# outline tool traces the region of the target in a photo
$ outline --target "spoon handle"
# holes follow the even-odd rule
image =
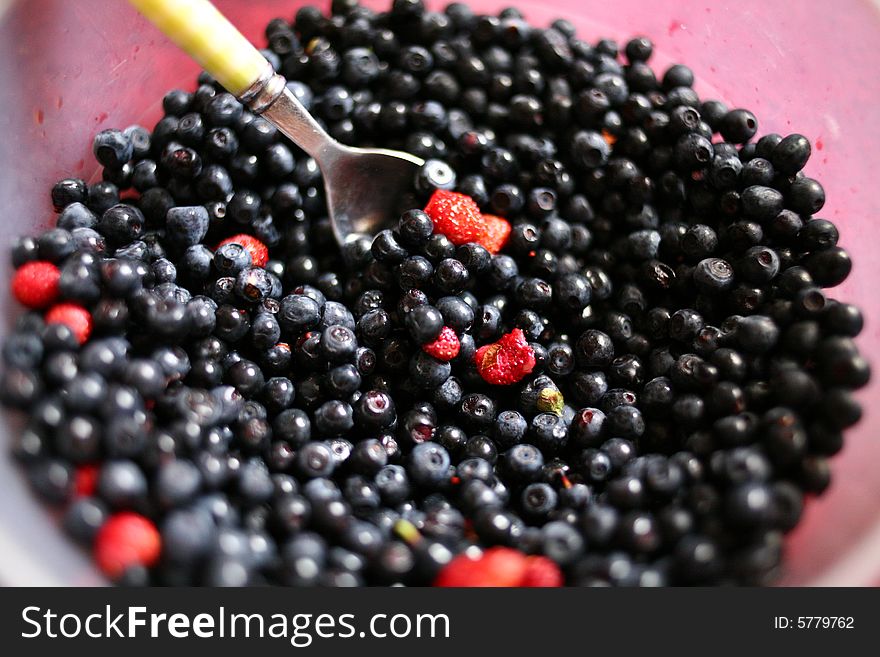
[[[246,38],[207,0],[129,0],[132,5],[159,28],[162,32],[194,59],[224,87],[236,96],[241,94],[257,81],[270,64]]]
[[[132,5],[159,28],[163,33],[192,57],[226,89],[245,103],[254,113],[262,114],[284,134],[320,163],[326,154],[338,147],[338,143],[327,134],[295,96],[286,87],[286,80],[275,72],[268,60],[207,0],[128,0]]]

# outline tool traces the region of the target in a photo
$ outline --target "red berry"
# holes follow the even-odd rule
[[[444,326],[439,335],[435,340],[422,346],[422,349],[431,356],[441,361],[449,361],[456,357],[460,350],[460,342],[454,330],[449,327]]]
[[[526,558],[526,567],[523,579],[520,585],[526,587],[560,587],[563,583],[562,575],[556,563],[546,557],[540,556],[530,556]]]
[[[501,547],[487,549],[479,559],[473,559],[463,554],[458,556],[443,568],[434,582],[434,586],[443,587],[513,587],[520,586],[527,567],[525,555],[513,549]]]
[[[94,551],[94,558],[101,570],[110,578],[118,578],[129,567],[138,565],[148,567],[156,563],[159,558],[161,550],[161,539],[158,530],[150,520],[134,512],[120,512],[109,518],[99,531],[96,537]]]
[[[79,343],[82,344],[87,340],[91,332],[92,324],[92,320],[91,316],[87,310],[81,306],[71,303],[62,303],[54,306],[45,314],[45,321],[48,323],[59,323],[67,325],[73,332]]]
[[[440,571],[433,583],[434,587],[462,587],[479,586],[482,584],[474,583],[482,580],[481,579],[484,573],[478,560],[472,559],[463,554],[457,556]]]
[[[512,229],[510,223],[506,220],[500,217],[484,214],[483,217],[485,225],[485,234],[480,243],[483,246],[492,254],[497,254],[505,246]]]
[[[99,468],[95,465],[88,464],[80,466],[76,469],[74,483],[75,481],[75,493],[77,497],[85,497],[92,496],[96,490]]]
[[[453,244],[459,245],[471,242],[480,242],[485,234],[485,223],[478,207],[471,197],[459,193],[443,190],[436,190],[424,210],[432,220],[434,225],[434,231],[445,235]]]
[[[239,234],[223,240],[216,246],[218,248],[227,244],[234,243],[238,244],[244,248],[250,253],[252,261],[252,265],[258,267],[264,267],[268,259],[268,248],[259,239],[247,234]]]
[[[60,277],[60,271],[53,263],[42,261],[33,261],[23,265],[14,273],[11,284],[12,293],[20,303],[29,308],[35,309],[47,307],[58,298],[58,285]]]
[[[529,345],[522,330],[517,328],[501,337],[496,343],[480,347],[476,352],[474,358],[479,373],[486,382],[495,385],[508,385],[518,382],[534,369],[536,363],[534,351]]]

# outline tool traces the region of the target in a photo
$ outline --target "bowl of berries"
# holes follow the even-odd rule
[[[12,2],[0,15],[5,139],[0,144],[0,192],[7,218],[0,226],[8,249],[0,392],[3,405],[0,526],[0,582],[7,584],[463,586],[866,585],[880,581],[875,558],[880,532],[876,390],[869,373],[878,353],[874,217],[880,209],[872,184],[878,158],[876,102],[880,13],[873,2],[759,3],[596,2],[440,3],[417,0],[216,2],[288,82],[288,88],[334,138],[347,145],[403,150],[424,160],[390,225],[339,247],[327,214],[321,171],[310,158],[168,43],[124,2]]]

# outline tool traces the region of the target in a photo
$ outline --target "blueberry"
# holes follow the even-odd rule
[[[115,184],[107,181],[93,183],[89,186],[87,207],[97,214],[101,214],[120,201],[119,190]]]
[[[410,360],[409,371],[416,385],[422,388],[429,389],[435,388],[439,386],[448,379],[451,373],[451,365],[447,362],[440,361],[436,359],[424,352],[420,351]]]
[[[559,450],[567,444],[569,438],[568,429],[562,417],[554,413],[540,413],[533,418],[530,424],[529,433],[531,439],[544,453],[551,453]]]
[[[148,483],[142,471],[134,462],[126,460],[107,461],[100,469],[97,484],[97,491],[101,498],[110,506],[116,508],[135,508],[144,503],[148,488]]]
[[[282,299],[280,309],[278,313],[278,320],[281,325],[282,329],[296,334],[315,327],[321,320],[321,306],[313,299],[304,295],[288,295]]]
[[[443,324],[451,328],[458,333],[466,331],[473,325],[474,319],[474,311],[459,297],[453,296],[439,298],[435,306],[442,316]]]
[[[721,120],[720,125],[720,131],[725,140],[734,143],[744,143],[751,139],[757,131],[757,119],[750,111],[743,109],[736,109],[728,111]]]
[[[735,333],[737,340],[744,350],[751,353],[763,353],[769,350],[776,344],[779,334],[779,329],[769,317],[758,315],[743,318],[738,322]]]
[[[774,218],[783,209],[784,201],[783,195],[777,190],[767,186],[753,185],[743,190],[741,198],[743,214],[748,217],[762,223]]]
[[[59,181],[52,188],[51,195],[53,206],[56,212],[60,212],[69,205],[75,203],[84,203],[87,201],[88,187],[84,180],[77,178],[67,178]]]
[[[244,300],[251,303],[255,303],[273,296],[273,283],[271,279],[271,275],[264,269],[260,267],[247,267],[239,272],[236,278],[234,291]]]
[[[326,301],[323,305],[323,311],[321,325],[324,328],[337,325],[345,328],[353,332],[356,328],[356,324],[353,315],[345,305],[334,301]]]
[[[414,482],[427,488],[438,488],[447,478],[450,465],[450,457],[444,448],[434,442],[426,442],[415,446],[411,454],[408,471]]]
[[[206,209],[202,206],[193,206],[191,207],[176,207],[169,210],[166,217],[166,226],[170,236],[184,246],[191,246],[200,243],[207,233],[210,220]]]
[[[74,472],[72,467],[63,461],[52,458],[38,460],[28,465],[27,474],[29,482],[37,494],[50,503],[57,504],[63,503],[69,500],[73,493],[74,483]]]
[[[496,415],[496,406],[494,401],[486,395],[478,393],[471,393],[463,397],[460,406],[460,415],[462,422],[465,427],[484,429],[491,425],[495,419]]]
[[[335,363],[342,363],[350,360],[354,357],[357,346],[357,341],[353,331],[344,326],[338,325],[333,325],[328,327],[322,332],[320,346],[323,356],[329,361]]]
[[[81,497],[72,503],[66,511],[62,522],[66,532],[78,542],[86,546],[92,545],[94,538],[109,516],[109,511],[107,507],[101,500],[91,497]]]
[[[335,466],[335,462],[333,458],[332,453],[326,443],[318,442],[312,442],[303,446],[297,454],[296,461],[298,470],[304,477],[313,478],[327,476],[332,473]]]
[[[699,288],[711,292],[716,292],[728,290],[734,285],[734,268],[726,261],[720,258],[707,258],[700,261],[695,268],[693,274],[693,279]]]
[[[414,340],[419,344],[424,344],[432,341],[437,338],[443,326],[443,316],[437,309],[429,305],[422,305],[415,308],[406,315],[406,324],[409,331]]]
[[[570,439],[576,443],[579,447],[597,447],[602,443],[603,428],[605,424],[606,416],[601,410],[594,408],[585,408],[576,412],[569,431]]]
[[[505,471],[515,480],[528,481],[533,480],[538,477],[544,464],[544,459],[539,449],[532,445],[526,443],[513,446],[503,454],[501,463]]]
[[[198,469],[192,462],[184,460],[175,460],[161,466],[157,473],[155,485],[158,498],[161,504],[167,507],[181,506],[193,499],[201,487],[201,475]]]
[[[587,329],[578,339],[575,346],[575,355],[579,365],[587,367],[599,367],[609,364],[614,355],[614,347],[610,338],[606,333],[593,329]]]
[[[216,527],[209,513],[203,509],[182,509],[170,512],[161,525],[161,534],[164,549],[170,561],[174,563],[189,564],[197,561],[208,553],[215,538]]]
[[[704,136],[694,133],[689,133],[679,139],[675,146],[675,158],[677,166],[684,171],[690,171],[706,167],[710,165],[713,159],[714,151],[712,143]]]
[[[75,201],[65,206],[59,215],[56,223],[57,227],[70,231],[79,228],[94,228],[98,222],[96,215],[85,205],[79,201]]]
[[[833,287],[838,285],[846,279],[852,268],[852,263],[849,254],[845,249],[836,246],[808,255],[804,260],[804,266],[809,271],[816,283],[824,287]]]
[[[320,406],[315,412],[314,417],[315,427],[320,434],[327,436],[341,435],[347,432],[354,426],[353,413],[351,406],[343,402],[336,400],[331,400]]]
[[[677,311],[670,316],[668,327],[669,337],[682,342],[686,342],[692,340],[704,325],[703,317],[693,309],[686,308]]]
[[[781,139],[771,151],[770,158],[775,169],[786,175],[794,175],[805,166],[811,154],[811,145],[807,138],[799,134],[791,134]]]
[[[241,116],[243,109],[242,105],[232,94],[226,93],[219,93],[212,98],[207,104],[205,111],[205,117],[208,122],[215,126],[225,126],[232,125]]]
[[[463,263],[456,259],[452,258],[444,258],[437,265],[434,272],[433,277],[434,284],[443,292],[452,293],[460,292],[468,283],[470,276],[467,269]],[[430,238],[434,240],[437,236]]]
[[[493,435],[496,442],[502,447],[507,447],[522,442],[528,428],[528,424],[525,418],[519,412],[510,410],[500,412],[494,420]]]
[[[412,210],[414,211],[408,211],[401,216],[397,227],[397,231],[404,246],[418,246],[425,243],[433,232],[433,224],[430,218],[424,212]]]
[[[354,447],[348,462],[352,469],[362,474],[373,476],[387,464],[387,453],[382,445],[378,440],[372,439],[359,441]]]
[[[380,429],[391,426],[396,416],[394,403],[392,399],[387,393],[377,390],[373,390],[364,393],[355,404],[354,415],[355,421],[361,429]]]
[[[200,156],[193,148],[187,147],[177,142],[169,142],[162,151],[160,162],[173,178],[181,182],[191,180],[198,176],[202,169],[202,160]]]
[[[59,454],[74,463],[83,463],[95,461],[100,454],[101,434],[101,427],[95,420],[87,416],[73,416],[60,426],[56,435],[56,446]]]
[[[141,236],[144,229],[145,220],[144,216],[138,208],[127,204],[115,204],[104,211],[97,223],[99,231],[115,244],[127,244]]]
[[[542,552],[554,561],[563,565],[568,564],[575,560],[583,548],[583,539],[578,531],[569,524],[559,521],[553,521],[545,525],[542,529]]]
[[[436,189],[442,189],[446,190],[453,189],[456,183],[456,176],[454,171],[445,161],[434,159],[427,159],[416,174],[414,185],[417,190],[423,193],[429,193]]]
[[[307,414],[303,411],[299,409],[286,409],[278,414],[275,418],[272,425],[274,435],[278,438],[284,440],[293,446],[298,447],[306,443],[311,438],[311,422]]]
[[[579,313],[590,303],[592,295],[592,290],[588,281],[584,276],[574,273],[569,273],[558,278],[554,285],[553,292],[553,298],[570,312]]]
[[[389,464],[381,468],[374,477],[374,482],[378,489],[384,503],[388,505],[393,505],[401,502],[408,497],[410,490],[409,479],[405,470],[402,466]]]
[[[185,113],[189,108],[192,102],[192,94],[188,92],[178,89],[174,89],[166,93],[163,99],[163,108],[167,115],[175,116],[179,116]]]
[[[95,411],[104,400],[107,394],[107,383],[99,374],[92,372],[81,372],[61,391],[61,397],[64,402],[71,410],[89,413]]]
[[[166,384],[165,374],[154,361],[146,359],[136,359],[129,362],[125,367],[123,374],[124,382],[136,390],[143,396],[147,398],[157,397],[164,389]]]
[[[106,129],[96,134],[93,144],[93,152],[96,158],[102,165],[111,169],[119,169],[130,160],[133,154],[133,145],[131,139],[121,131],[114,129]]]

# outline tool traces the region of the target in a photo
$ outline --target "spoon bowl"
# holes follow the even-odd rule
[[[425,163],[422,159],[408,153],[385,149],[369,149],[346,146],[335,140],[322,129],[286,85],[279,95],[265,107],[260,107],[257,94],[251,102],[252,106],[275,125],[283,133],[315,159],[322,173],[328,211],[336,239],[340,246],[361,235],[374,235],[393,218],[401,195],[413,189],[416,172]],[[275,86],[282,82],[270,82],[265,86]]]

